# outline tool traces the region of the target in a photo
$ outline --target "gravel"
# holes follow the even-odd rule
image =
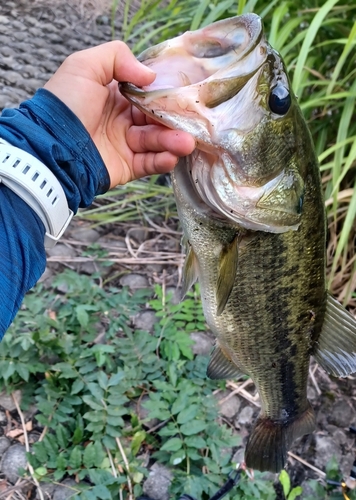
[[[139,274],[137,274],[131,273],[133,274],[128,274],[123,276],[120,280],[121,287],[122,286],[128,286],[130,290],[135,290],[143,288],[147,288],[149,286],[149,282],[147,277],[143,275]]]
[[[13,394],[14,395],[7,394],[4,392],[0,393],[0,407],[1,407],[5,410],[12,411],[16,409],[16,406],[14,402],[14,401],[13,395],[19,404],[20,404],[22,396],[22,394],[20,390],[16,390]]]
[[[148,477],[144,483],[143,488],[144,493],[154,500],[169,500],[170,497],[169,492],[169,488],[173,478],[172,472],[168,468],[157,463],[155,463],[151,468],[150,473]]]
[[[190,337],[194,343],[192,347],[193,353],[197,355],[209,356],[212,350],[214,343],[214,341],[211,336],[204,332],[191,332]]]
[[[3,456],[1,461],[0,468],[2,472],[11,483],[14,485],[19,477],[18,468],[26,468],[27,463],[26,452],[25,447],[19,444],[15,444],[15,445],[8,447]]]

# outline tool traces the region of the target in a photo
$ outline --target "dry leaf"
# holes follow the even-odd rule
[[[6,433],[6,437],[12,438],[16,438],[21,435],[23,434],[23,430],[19,428],[17,429],[13,429]]]
[[[50,319],[55,320],[56,320],[56,313],[55,311],[49,310],[48,314]]]

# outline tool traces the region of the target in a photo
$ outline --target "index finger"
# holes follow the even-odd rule
[[[81,51],[75,53],[68,57],[68,62],[71,60],[76,63],[76,67],[80,67],[82,76],[88,76],[104,86],[108,85],[113,79],[119,81],[127,81],[139,86],[148,85],[154,81],[156,73],[138,61],[129,48],[124,42],[118,40],[105,43],[101,45]]]

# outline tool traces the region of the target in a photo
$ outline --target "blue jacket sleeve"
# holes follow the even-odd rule
[[[26,101],[20,105],[19,109],[5,109],[0,118],[0,137],[13,145],[35,156],[53,172],[61,183],[66,195],[69,207],[76,213],[78,208],[90,205],[94,197],[107,191],[110,183],[108,172],[98,151],[80,120],[55,96],[44,89],[40,89],[31,100]],[[13,320],[27,291],[35,285],[45,268],[44,234],[45,230],[42,222],[34,211],[14,193],[0,183],[0,253],[3,257],[0,262],[0,339]]]

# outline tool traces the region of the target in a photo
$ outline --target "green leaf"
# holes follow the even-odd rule
[[[35,455],[37,459],[40,463],[44,464],[47,462],[48,458],[48,452],[46,448],[43,443],[44,442],[38,442],[34,444],[34,449]]]
[[[82,452],[80,447],[79,446],[75,446],[72,450],[70,454],[68,463],[72,469],[77,469],[81,466],[82,462]]]
[[[185,408],[186,408],[189,400],[189,398],[185,392],[186,391],[181,391],[178,396],[176,400],[174,402],[171,409],[172,414],[175,415],[180,412]]]
[[[109,490],[105,485],[101,484],[94,486],[93,490],[92,488],[92,493],[98,498],[102,500],[112,500],[113,497],[112,496]]]
[[[64,471],[67,469],[68,458],[65,452],[61,452],[57,457],[56,462],[57,469]]]
[[[83,416],[83,418],[91,422],[92,423],[97,423],[97,422],[101,423],[105,423],[106,421],[107,414],[105,410],[100,410],[102,411],[92,411],[86,412]]]
[[[67,379],[73,378],[77,379],[78,375],[77,371],[73,369],[72,365],[68,363],[63,362],[61,363],[57,363],[51,368],[55,371],[61,372],[60,373],[60,377],[63,378],[69,378]]]
[[[90,383],[86,384],[88,389],[91,393],[98,401],[102,401],[104,398],[104,394],[103,389],[98,385],[100,384],[90,382]]]
[[[131,451],[134,456],[136,456],[141,447],[141,445],[144,441],[146,437],[146,432],[144,431],[139,431],[134,434],[134,435],[131,442]]]
[[[279,480],[283,488],[284,495],[287,499],[291,487],[290,478],[287,472],[283,469],[280,474],[279,476]]]
[[[29,379],[29,373],[30,373],[28,368],[25,364],[21,363],[16,363],[16,370],[20,377],[27,382]]]
[[[173,465],[177,465],[179,464],[185,459],[186,455],[184,450],[180,450],[171,455],[170,459],[170,463]]]
[[[119,372],[111,376],[108,383],[108,387],[113,387],[111,386],[119,385],[121,381],[125,378],[125,373],[122,371]]]
[[[193,404],[183,410],[178,414],[177,421],[180,424],[184,424],[191,421],[196,417],[200,410],[199,406]]]
[[[82,441],[84,434],[84,428],[80,427],[76,427],[76,428],[73,434],[73,444],[78,444]]]
[[[91,408],[95,410],[104,410],[104,406],[99,404],[94,400],[93,400],[92,396],[83,396],[83,401]]]
[[[196,436],[186,437],[184,440],[184,441],[188,447],[191,447],[199,449],[205,448],[207,445],[206,441],[199,435],[194,435]]]
[[[168,371],[169,379],[172,385],[175,387],[177,383],[177,372],[175,364],[171,363],[170,363],[168,367]]]
[[[68,432],[62,424],[59,424],[56,429],[56,436],[59,444],[61,448],[65,449],[66,448],[68,444],[68,440],[69,436],[68,437]]]
[[[83,381],[81,379],[77,378],[73,383],[72,385],[71,394],[74,395],[79,393],[80,392],[81,392],[85,385]]]
[[[87,305],[85,305],[79,304],[75,309],[76,316],[79,323],[83,328],[87,327],[87,326],[89,322],[89,316],[87,312]]]
[[[303,488],[300,486],[296,486],[298,487],[294,487],[290,492],[287,498],[289,500],[294,500],[303,493]]]
[[[197,434],[202,431],[207,427],[207,423],[205,421],[199,420],[194,420],[190,422],[183,424],[180,428],[181,433],[187,436],[190,436],[194,434]]]
[[[47,468],[43,467],[38,467],[40,468],[36,468],[35,471],[36,478],[39,479],[47,474]]]
[[[161,451],[170,451],[175,452],[181,449],[183,444],[183,442],[180,438],[174,437],[165,442],[161,447]]]
[[[93,441],[91,442],[85,447],[83,455],[83,462],[84,466],[88,469],[92,467],[97,466],[98,462],[97,461],[96,452]]]

